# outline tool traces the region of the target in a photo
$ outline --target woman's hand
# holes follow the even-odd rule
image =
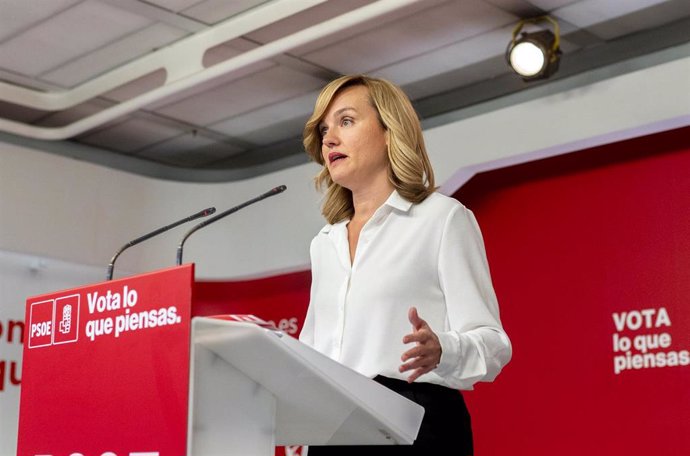
[[[420,376],[436,368],[440,362],[442,349],[438,338],[425,321],[419,317],[415,307],[410,307],[408,314],[408,318],[413,328],[413,333],[406,335],[403,339],[403,343],[406,344],[416,342],[416,346],[403,354],[401,358],[403,363],[398,370],[402,372],[413,370],[407,381],[410,383],[414,382]]]

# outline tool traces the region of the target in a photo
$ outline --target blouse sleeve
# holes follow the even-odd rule
[[[492,284],[482,236],[477,222],[472,212],[459,204],[451,212],[445,224],[440,246],[438,270],[440,283],[446,302],[448,331],[437,332],[442,349],[441,360],[434,373],[441,377],[447,386],[459,389],[472,389],[473,384],[479,381],[492,381],[509,361],[512,354],[511,342],[501,326],[497,300]]]

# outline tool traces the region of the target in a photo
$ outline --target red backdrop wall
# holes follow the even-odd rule
[[[514,344],[514,358],[494,384],[481,384],[466,396],[472,413],[477,455],[609,455],[690,454],[690,221],[690,127],[481,174],[458,191],[455,196],[474,211],[482,228],[504,325]],[[310,274],[304,272],[254,281],[197,284],[196,298],[206,302],[196,313],[250,313],[275,322],[294,334],[302,323],[308,301]]]
[[[690,350],[690,128],[679,130],[477,175],[455,195],[475,212],[483,231],[504,325],[514,344],[514,358],[495,384],[483,384],[467,395],[473,416],[478,455],[668,455],[690,455],[690,368],[687,361],[678,360],[679,366],[615,370],[614,356],[627,356],[627,349],[614,352],[613,335],[639,341],[650,335],[665,333],[672,337],[669,347],[648,350],[670,361],[668,353]],[[618,331],[613,313],[621,320],[624,311],[631,326]],[[643,353],[631,345],[630,357]],[[662,308],[667,312],[670,326],[665,324]]]
[[[201,316],[216,315],[225,313],[242,314],[251,314],[273,323],[277,327],[296,337],[301,329],[309,302],[309,295],[311,280],[311,271],[300,271],[293,273],[253,280],[226,282],[217,281],[213,282],[196,282],[194,289],[195,304],[192,310],[192,316]]]

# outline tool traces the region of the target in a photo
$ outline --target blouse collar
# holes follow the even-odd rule
[[[382,206],[378,208],[376,212],[389,208],[389,210],[395,209],[406,214],[412,208],[413,203],[405,199],[394,189],[390,196],[387,199]],[[350,219],[345,219],[334,224],[328,224],[323,227],[321,231],[323,233],[329,233],[331,230],[346,226]]]

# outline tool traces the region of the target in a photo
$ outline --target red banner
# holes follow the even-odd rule
[[[138,276],[27,299],[26,324],[27,337],[24,351],[18,446],[18,456],[67,456],[75,454],[96,455],[180,456],[186,453],[189,371],[190,322],[193,274],[193,266],[189,265]]]
[[[482,384],[466,395],[472,416],[478,454],[488,456],[511,454],[538,456],[555,455],[690,455],[690,316],[690,127],[478,175],[456,195],[474,211],[483,230],[504,326],[513,343],[515,357],[493,384]]]
[[[311,271],[301,271],[283,275],[245,281],[223,282],[196,282],[194,291],[195,301],[192,311],[194,316],[205,316],[225,314],[249,314],[254,315],[292,336],[297,337],[303,325],[309,299],[309,288],[311,280]],[[276,447],[275,456],[299,456],[303,454],[301,446]]]

